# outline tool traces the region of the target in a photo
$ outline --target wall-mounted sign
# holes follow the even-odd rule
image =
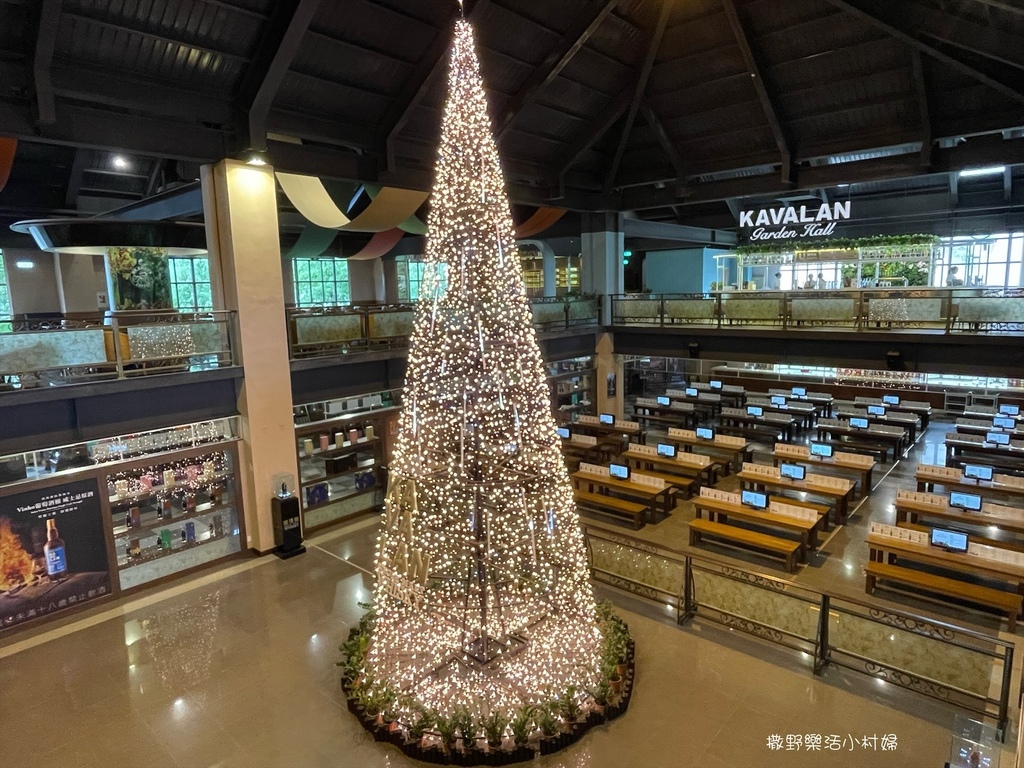
[[[0,499],[0,631],[111,594],[111,580],[98,486],[95,478],[23,492]]]
[[[839,221],[848,220],[851,216],[851,201],[830,204],[791,206],[740,211],[739,227],[752,230],[746,235],[750,241],[785,240],[833,236]]]

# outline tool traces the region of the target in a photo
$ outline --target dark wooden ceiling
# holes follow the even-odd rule
[[[839,183],[909,178],[985,162],[1024,163],[1024,0],[466,0],[476,28],[491,110],[514,200],[578,208],[636,210],[649,217],[745,194],[772,194]],[[0,215],[75,208],[79,195],[131,200],[177,180],[191,180],[196,165],[264,146],[281,169],[427,188],[438,134],[448,43],[458,4],[449,0],[0,0],[0,133],[28,142],[15,163],[25,167],[0,195]],[[110,165],[113,151],[131,157],[130,174]]]

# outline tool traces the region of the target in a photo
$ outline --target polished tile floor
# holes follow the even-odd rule
[[[0,641],[0,768],[8,766],[238,768],[396,766],[411,764],[396,749],[375,744],[345,709],[336,667],[337,647],[362,611],[358,603],[370,599],[376,521],[368,520],[312,540],[306,555],[284,562],[272,557],[242,561],[184,582]],[[540,766],[568,768],[826,766],[941,766],[948,754],[954,710],[886,684],[832,669],[814,678],[803,660],[749,638],[699,622],[680,629],[656,610],[617,594],[615,598],[637,637],[637,689],[628,716],[594,731],[564,754],[541,759]],[[887,477],[877,474],[875,492],[796,580],[863,596],[860,566],[866,556],[863,540],[868,519],[887,519],[896,488],[910,485],[916,461],[940,461],[942,426],[936,425]],[[642,535],[671,544],[685,540],[686,506],[666,521],[645,529]],[[821,736],[823,744],[841,745],[838,750],[768,749],[769,736]],[[860,739],[891,734],[896,736],[896,750],[863,748]],[[960,614],[991,631],[997,619]]]
[[[284,562],[272,557],[245,561],[186,582],[0,643],[0,766],[185,768],[370,767],[410,764],[395,748],[374,743],[345,709],[335,666],[337,646],[362,611],[357,603],[370,597],[374,522],[313,540],[307,554]],[[953,711],[887,685],[831,671],[816,679],[798,659],[747,638],[698,623],[684,629],[621,596],[616,598],[637,637],[637,689],[628,715],[595,731],[567,752],[538,761],[544,767],[603,768],[814,766],[941,766],[947,755]],[[823,743],[842,743],[840,751],[768,750],[769,736],[821,735]],[[897,738],[895,751],[868,750],[850,740],[892,734]]]

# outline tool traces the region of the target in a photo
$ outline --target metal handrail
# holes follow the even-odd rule
[[[918,326],[940,330],[946,335],[982,332],[988,330],[1024,332],[1024,316],[1004,318],[997,315],[989,318],[961,315],[961,302],[980,300],[1015,302],[1024,301],[1024,288],[962,288],[907,287],[903,288],[874,288],[774,291],[713,291],[701,293],[631,293],[610,295],[612,325],[633,325],[683,328],[690,325],[716,328],[777,327],[784,331],[809,328],[852,328],[858,331],[882,332]],[[794,304],[802,299],[852,300],[853,312],[842,318],[794,317]],[[729,316],[729,308],[742,306],[746,302],[773,300],[779,301],[779,311],[749,318]],[[706,302],[714,305],[710,312],[691,317],[673,316],[666,305],[674,301]],[[926,299],[938,300],[941,306],[932,317],[913,317],[905,312],[912,302]],[[898,302],[886,308],[885,314],[872,316],[872,303],[884,300]],[[628,309],[628,304],[649,303],[643,315]],[[645,312],[655,306],[653,315]]]
[[[1005,736],[1008,717],[1015,645],[996,636],[910,611],[885,607],[835,591],[821,589],[755,570],[705,551],[674,548],[585,524],[583,528],[593,576],[598,581],[662,605],[666,599],[675,601],[677,623],[681,624],[695,617],[716,622],[713,612],[736,621],[716,621],[786,648],[801,650],[811,655],[813,672],[817,675],[827,666],[835,665],[873,676],[983,716],[995,718]],[[934,641],[982,655],[1002,663],[1003,672],[998,698],[967,691],[908,670],[893,668],[885,659],[873,659],[835,646],[829,639],[829,614],[844,614],[927,638]],[[817,607],[818,615],[815,637],[805,637],[780,627],[760,624],[757,620],[733,615],[718,606],[704,606],[713,613],[702,612],[693,577],[695,568],[795,599]],[[683,576],[677,590],[671,591],[595,567],[593,545],[596,540],[632,549],[643,556],[660,557],[682,569]],[[783,642],[784,637],[794,638],[804,646]],[[879,611],[892,619],[887,621],[874,617]],[[859,667],[850,663],[847,658],[863,662]],[[981,702],[981,708],[970,705],[974,701]]]

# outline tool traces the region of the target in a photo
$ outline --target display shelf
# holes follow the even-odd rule
[[[150,490],[127,494],[123,496],[114,494],[109,497],[111,505],[131,503],[138,503],[141,499],[158,498],[176,490],[202,490],[216,483],[225,481],[234,475],[230,473],[218,473],[210,476],[197,476],[197,481],[176,481],[172,486],[167,484],[156,486]],[[201,479],[201,484],[194,484]]]
[[[374,448],[382,440],[378,437],[371,438],[362,438],[354,445],[348,442],[339,447],[332,444],[326,449],[315,448],[312,453],[301,453],[299,458],[330,457],[334,458],[365,450],[369,447]]]
[[[138,566],[147,564],[205,546],[220,541],[234,537],[236,534],[227,532],[218,536],[207,533],[200,539],[197,535],[197,540],[193,542],[176,542],[178,546],[173,546],[169,549],[163,549],[157,546],[150,546],[140,550],[140,555],[128,557],[121,553],[117,556],[118,569],[122,571]]]
[[[347,493],[341,493],[333,495],[325,501],[312,504],[308,504],[304,506],[304,511],[311,511],[329,506],[336,503],[372,493],[382,489],[380,485],[376,484],[375,485],[364,489],[351,489],[355,492]]]
[[[312,479],[302,480],[301,485],[303,488],[334,479],[353,475],[357,472],[369,469],[375,469],[377,465],[376,459],[367,459],[357,462],[357,465],[341,472],[322,476]]]
[[[143,524],[138,527],[119,525],[113,526],[113,534],[115,538],[124,538],[141,537],[152,532],[172,525],[219,511],[234,508],[234,502],[212,503],[208,502],[201,505],[197,505],[196,509],[168,518],[161,518],[158,511],[149,511],[139,517]],[[118,513],[112,514],[112,519],[117,519]]]

